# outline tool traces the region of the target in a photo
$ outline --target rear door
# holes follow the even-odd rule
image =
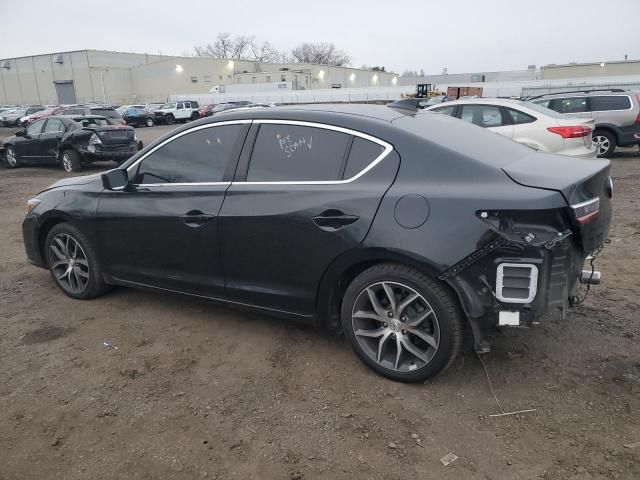
[[[42,132],[39,137],[40,149],[43,159],[52,162],[57,160],[58,154],[58,145],[62,137],[66,130],[65,126],[61,119],[55,118],[49,118],[46,123]]]
[[[457,116],[463,120],[491,130],[492,131],[508,138],[513,138],[514,129],[510,119],[501,107],[495,105],[477,104],[466,104],[459,106]]]
[[[235,169],[240,151],[249,126],[249,121],[234,121],[198,126],[175,135],[150,151],[127,169],[132,184],[125,190],[104,191],[99,204],[96,240],[111,275],[120,281],[217,298],[223,293],[224,279],[218,244],[218,214]]]
[[[321,124],[291,121],[255,120],[239,163],[236,179],[228,190],[219,218],[221,255],[224,262],[227,296],[233,300],[297,314],[310,315],[314,312],[317,288],[324,271],[338,256],[355,247],[364,239],[383,196],[395,178],[399,161],[391,146],[383,141],[360,133]]]
[[[574,117],[585,118],[591,118],[591,114],[588,97],[582,96],[573,97],[557,98],[551,99],[548,105],[548,108],[560,113]]]

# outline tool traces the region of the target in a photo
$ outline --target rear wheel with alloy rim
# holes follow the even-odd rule
[[[395,264],[381,264],[367,270],[354,279],[344,296],[341,314],[343,330],[356,354],[373,370],[391,379],[408,382],[423,381],[439,373],[449,366],[459,351],[462,339],[462,315],[457,301],[446,286],[409,267]]]
[[[54,280],[64,293],[73,298],[80,299],[88,299],[93,298],[107,291],[109,287],[103,281],[95,253],[89,242],[79,229],[69,223],[61,223],[53,227],[47,236],[46,243],[46,252],[49,269]]]
[[[62,155],[61,164],[62,168],[68,173],[76,172],[81,170],[82,166],[80,156],[75,150],[68,149],[68,150],[63,151]]]
[[[10,146],[6,148],[5,156],[6,158],[6,164],[8,168],[15,168],[19,166],[19,160],[17,156],[13,147]]]
[[[596,148],[596,152],[598,157],[606,157],[613,153],[616,147],[616,141],[614,135],[606,131],[600,130],[596,130],[593,134],[592,140],[594,145]]]
[[[148,117],[147,116],[145,123],[147,127],[153,127],[154,125],[154,120],[152,118]]]

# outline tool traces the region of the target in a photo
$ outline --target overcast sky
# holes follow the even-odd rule
[[[0,59],[69,50],[98,49],[145,53],[182,54],[193,51],[193,46],[212,41],[219,32],[229,32],[233,35],[253,35],[259,40],[267,40],[282,50],[289,50],[302,41],[333,42],[352,57],[352,65],[382,65],[399,73],[407,69],[423,70],[427,73],[440,73],[445,66],[450,73],[526,68],[531,64],[623,60],[626,53],[630,59],[640,59],[640,0],[454,0],[450,2],[422,0],[368,0],[222,0],[76,0],[0,0]]]

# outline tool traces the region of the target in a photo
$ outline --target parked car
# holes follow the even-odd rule
[[[534,103],[551,109],[560,113],[574,117],[588,117],[594,119],[595,127],[593,134],[593,141],[596,147],[598,157],[608,157],[614,152],[617,146],[630,146],[640,144],[640,93],[615,89],[609,90],[600,90],[569,92],[545,95],[529,99]]]
[[[126,124],[136,127],[143,126],[151,127],[155,125],[155,117],[154,113],[149,112],[143,109],[138,109],[133,107],[129,107],[123,114],[123,118]]]
[[[124,116],[126,111],[130,108],[134,108],[139,110],[143,110],[145,109],[145,105],[137,104],[139,105],[123,105],[116,108],[115,109],[123,118]]]
[[[54,106],[52,107],[48,107],[43,110],[36,112],[21,118],[19,121],[19,126],[23,128],[29,125],[35,121],[39,119],[49,117],[57,114],[67,107],[61,106]]]
[[[132,127],[114,124],[108,118],[97,116],[55,116],[38,120],[8,139],[3,145],[6,167],[13,168],[28,164],[59,164],[66,172],[76,172],[88,163],[99,160],[112,160],[118,163],[122,163],[137,152],[139,147],[137,138]]]
[[[37,112],[44,110],[44,107],[38,106],[32,106],[28,107],[23,107],[17,108],[13,110],[4,112],[0,116],[0,126],[18,126],[20,119],[25,116]]]
[[[591,158],[596,157],[596,149],[592,142],[591,135],[594,127],[593,120],[589,118],[571,118],[539,105],[517,100],[503,99],[470,99],[444,103],[427,108],[427,111],[449,115],[482,127],[540,151],[578,157]]]
[[[112,123],[125,125],[125,122],[117,110],[109,106],[95,105],[90,106],[78,106],[64,109],[58,113],[59,115],[72,116],[100,116],[108,118]]]
[[[586,255],[598,255],[606,240],[611,216],[612,189],[609,160],[583,160],[539,152],[448,116],[369,105],[332,105],[269,109],[243,109],[182,126],[142,150],[122,166],[102,174],[61,180],[29,199],[22,232],[29,262],[50,270],[54,282],[71,298],[90,299],[106,293],[113,284],[170,293],[182,293],[317,325],[340,326],[356,354],[374,371],[398,381],[423,381],[448,367],[463,344],[464,323],[469,323],[477,352],[489,351],[485,331],[496,326],[530,326],[544,313],[576,302],[579,281],[593,281],[582,270]]]
[[[208,105],[200,106],[199,110],[199,114],[200,118],[202,118],[207,117],[212,115],[212,110],[215,106],[215,104],[210,104]]]
[[[154,111],[161,109],[164,104],[164,102],[160,103],[150,103],[146,104],[144,109],[149,112],[156,112]]]
[[[187,122],[191,120],[197,120],[199,117],[199,106],[197,101],[180,101],[166,103],[159,109],[154,111],[155,119],[155,123],[160,123],[173,124],[177,121]]]

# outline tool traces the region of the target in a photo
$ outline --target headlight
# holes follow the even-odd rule
[[[88,144],[91,145],[102,144],[102,143],[99,137],[96,133],[93,133],[90,138]]]
[[[32,198],[28,200],[27,205],[27,214],[30,214],[41,202],[41,200],[37,198]]]

